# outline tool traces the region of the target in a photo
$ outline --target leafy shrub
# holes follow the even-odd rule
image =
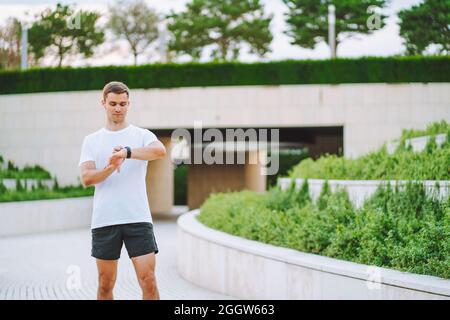
[[[416,153],[412,151],[411,146],[406,146],[404,142],[406,136],[410,136],[411,132],[407,131],[401,139],[401,142],[393,154],[388,154],[386,146],[355,159],[341,157],[334,155],[326,155],[321,157],[315,161],[309,158],[304,160],[294,167],[289,173],[290,177],[295,178],[366,180],[450,180],[450,132],[445,142],[439,147],[436,144],[435,139],[430,139],[427,144],[424,150]],[[428,130],[433,132],[446,126],[443,121],[440,123],[431,125]]]
[[[290,169],[304,159],[308,157],[308,153],[306,149],[291,149],[287,150],[281,150],[278,152],[279,166],[279,170],[275,175],[271,175],[267,176],[267,185],[270,187],[276,185],[278,178],[287,175]],[[277,155],[276,153],[272,153],[268,152],[268,157],[272,157]]]
[[[0,196],[5,193],[6,193],[8,189],[6,187],[3,183],[4,182],[0,180]]]
[[[50,173],[39,165],[31,166],[26,164],[23,169],[18,168],[11,160],[8,160],[6,171],[0,168],[0,179],[50,179],[51,177]]]
[[[430,135],[445,134],[449,134],[450,132],[450,124],[445,121],[446,120],[440,120],[442,121],[432,123],[427,126],[425,130],[409,129],[404,129],[402,132],[401,140],[411,139],[412,138]]]
[[[238,236],[279,246],[350,261],[422,274],[433,275],[448,279],[450,278],[450,212],[450,198],[443,200],[430,196],[426,196],[423,185],[411,183],[401,187],[380,186],[375,194],[359,209],[355,209],[351,203],[346,192],[342,190],[332,193],[326,183],[316,203],[309,199],[307,181],[299,191],[292,186],[284,192],[277,187],[270,189],[265,195],[248,191],[212,194],[203,205],[198,219],[207,226]]]
[[[85,188],[81,186],[70,186],[60,187],[59,191],[52,190],[48,190],[48,188],[35,188],[31,191],[20,190],[22,191],[7,190],[3,193],[0,192],[0,202],[24,201],[37,200],[51,199],[68,198],[77,197],[92,196],[94,192],[94,187]]]
[[[179,165],[177,165],[174,170],[174,204],[177,205],[186,205],[187,201],[187,180],[188,166],[183,164]]]

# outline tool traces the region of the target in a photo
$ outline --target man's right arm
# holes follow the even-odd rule
[[[96,169],[95,162],[93,161],[86,161],[80,165],[80,175],[82,183],[86,187],[97,184],[102,182],[116,170],[118,167],[111,164],[108,164],[105,168],[101,169]]]

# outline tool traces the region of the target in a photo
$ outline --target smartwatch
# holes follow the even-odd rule
[[[129,146],[125,146],[126,150],[127,150],[127,154],[126,158],[128,159],[131,158],[131,148]]]

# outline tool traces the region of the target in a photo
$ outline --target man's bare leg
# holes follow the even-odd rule
[[[118,260],[108,260],[96,259],[98,272],[98,283],[97,300],[113,300],[113,290],[115,283],[117,274],[117,270]]]
[[[155,253],[151,253],[149,254],[131,258],[136,272],[136,273],[139,284],[142,290],[143,296],[143,300],[160,300],[159,292],[157,286],[155,274],[155,266],[156,264]]]

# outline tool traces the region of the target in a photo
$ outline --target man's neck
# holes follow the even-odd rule
[[[128,123],[126,121],[118,122],[111,121],[107,121],[105,127],[107,129],[111,131],[118,131],[127,127],[128,125]]]

